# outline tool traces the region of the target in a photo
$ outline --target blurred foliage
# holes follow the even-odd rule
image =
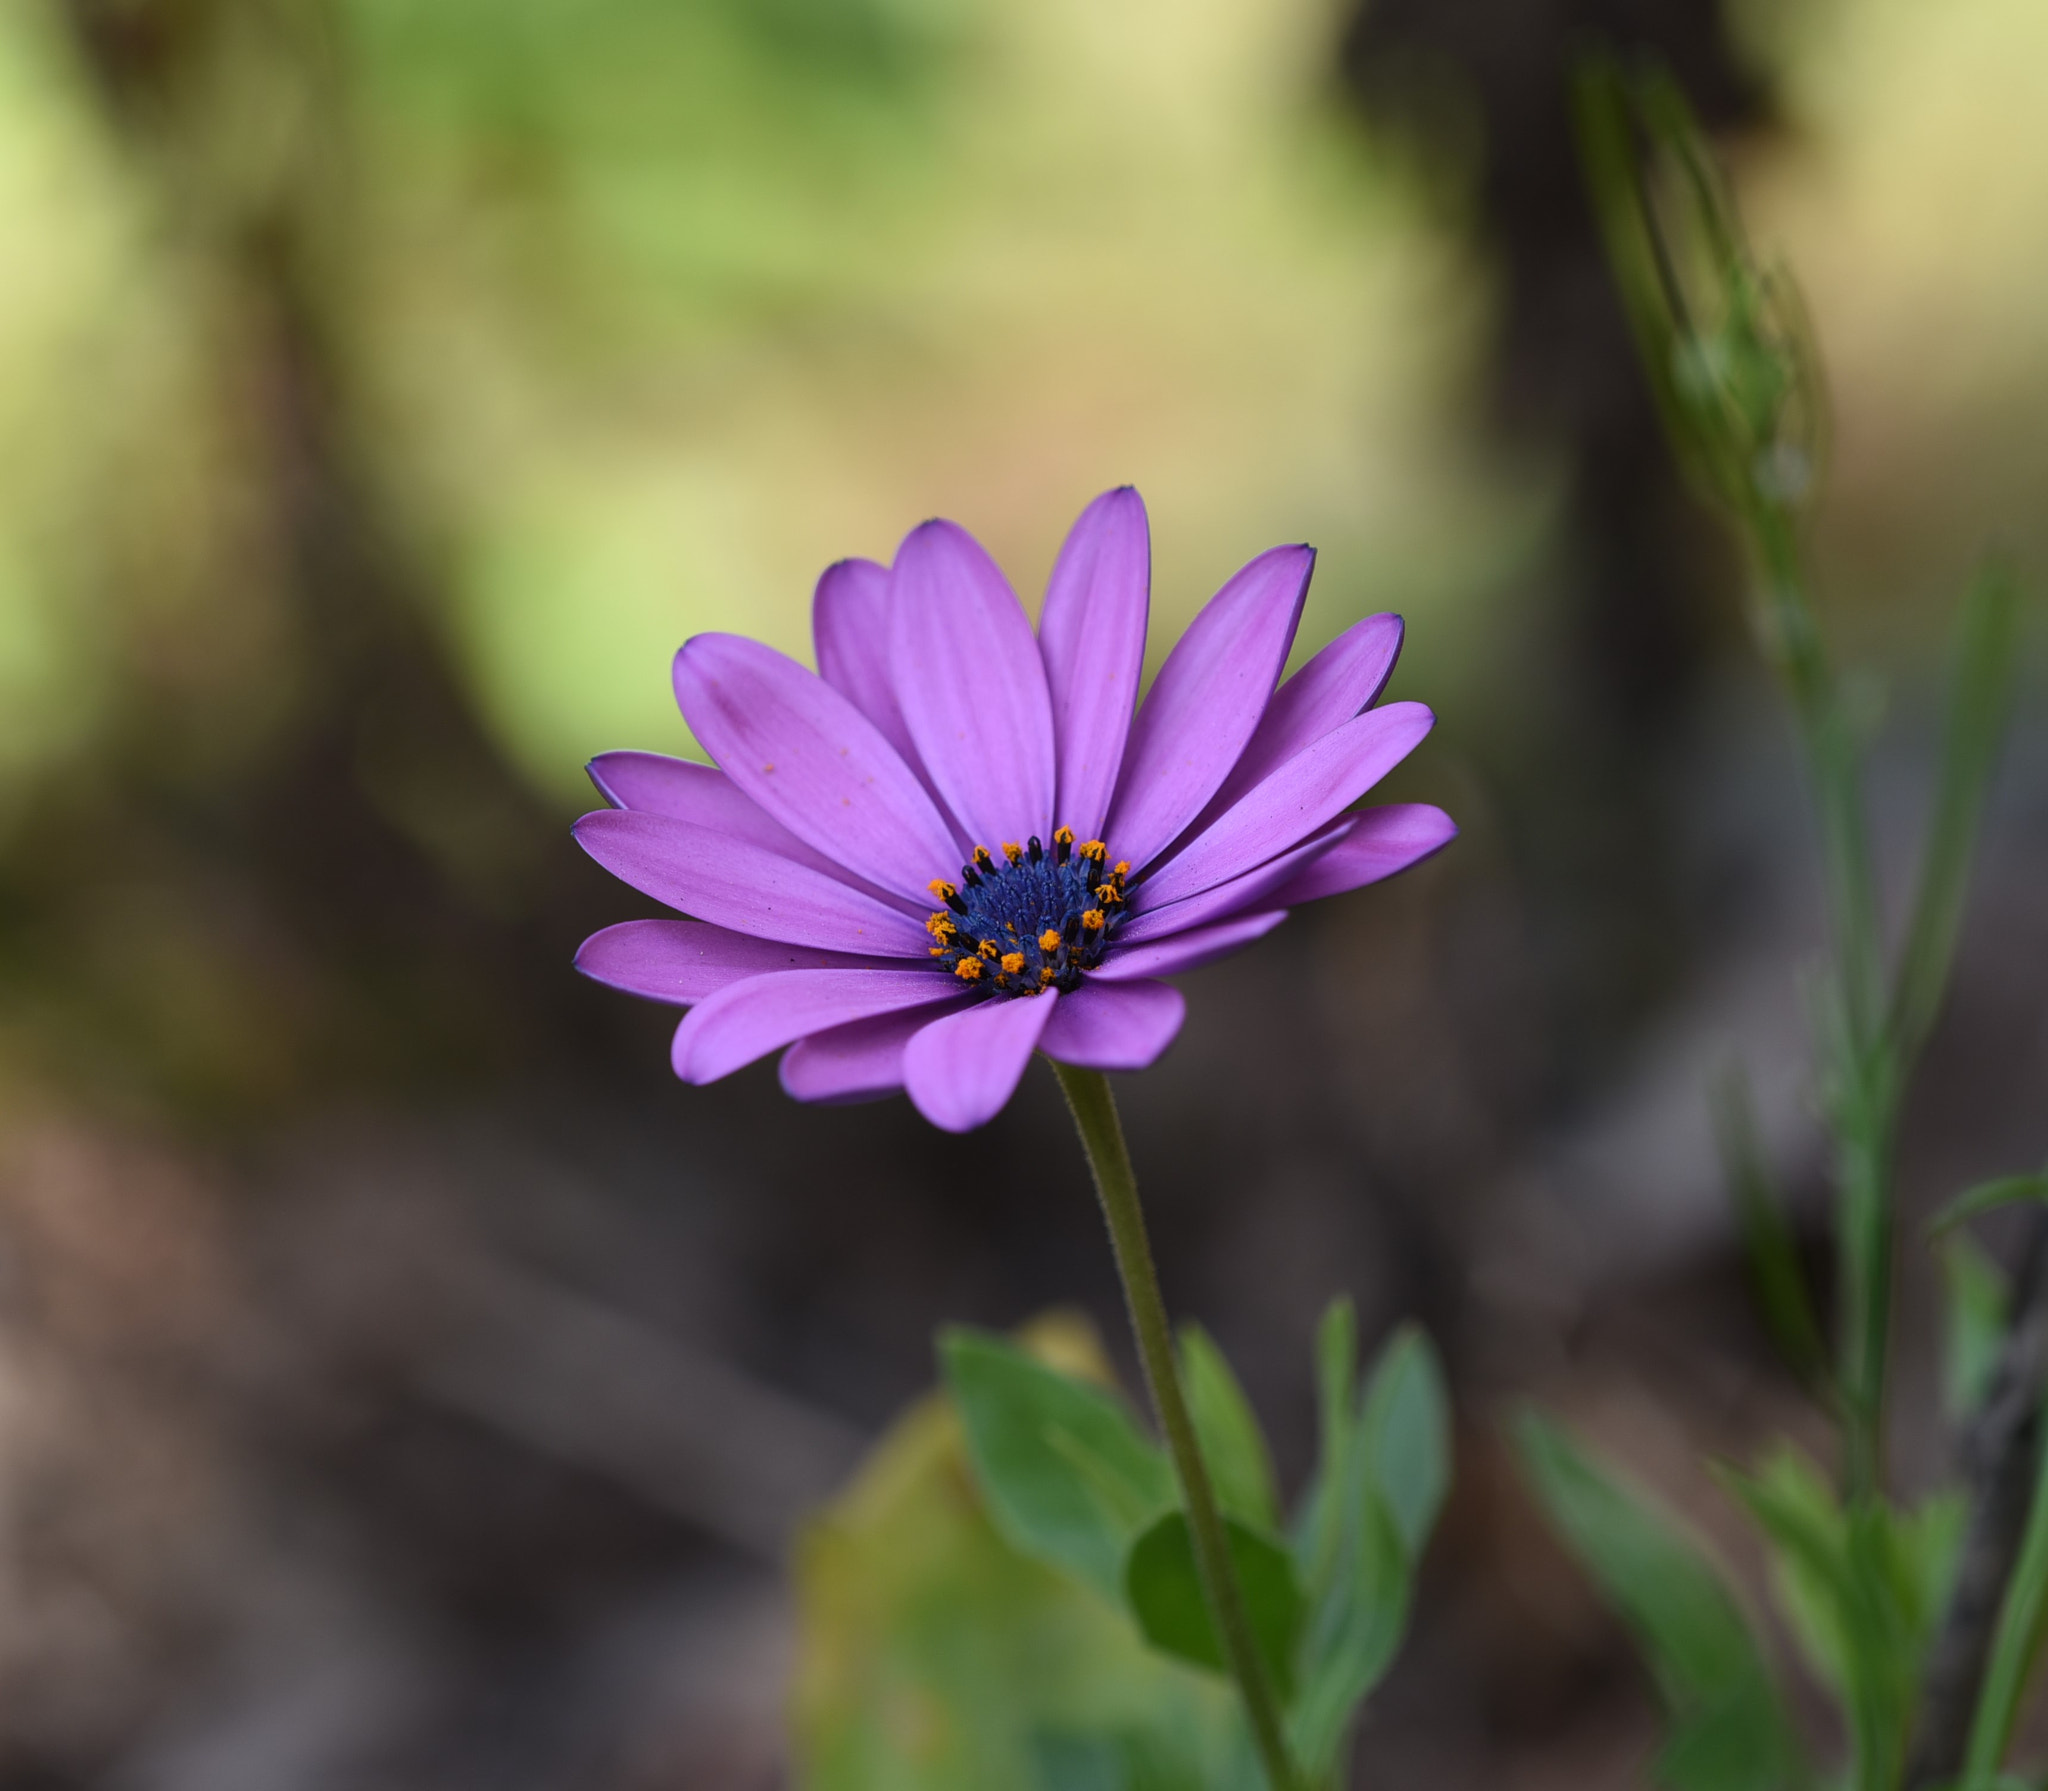
[[[1655,62],[1590,54],[1580,66],[1574,96],[1584,170],[1617,286],[1674,453],[1746,550],[1760,647],[1781,680],[1813,807],[1830,930],[1828,970],[1815,989],[1815,1081],[1830,1145],[1836,1341],[1832,1363],[1816,1359],[1818,1308],[1760,1151],[1739,1073],[1718,1098],[1722,1154],[1766,1316],[1778,1343],[1840,1436],[1840,1487],[1792,1447],[1779,1445],[1752,1472],[1723,1467],[1719,1476],[1767,1546],[1777,1600],[1814,1676],[1835,1699],[1848,1742],[1843,1783],[1860,1791],[1922,1791],[1955,1778],[1980,1791],[2000,1773],[2048,1594],[2048,1475],[2037,1436],[2043,1366],[2025,1339],[2038,1322],[1963,1250],[1950,1251],[1950,1386],[1971,1433],[1963,1455],[1968,1482],[1908,1509],[1891,1494],[1886,1442],[1897,1278],[1896,1183],[1902,1103],[1947,993],[1979,834],[2016,687],[2020,592],[2009,566],[1991,560],[1961,605],[1936,785],[1904,929],[1886,928],[1866,804],[1867,724],[1834,661],[1805,544],[1825,415],[1815,341],[1789,274],[1756,258],[1717,162],[1675,81]],[[1638,1635],[1670,1706],[1671,1738],[1658,1764],[1662,1781],[1683,1791],[1762,1791],[1807,1780],[1767,1666],[1715,1570],[1648,1501],[1582,1454],[1562,1432],[1532,1417],[1523,1428],[1524,1461],[1557,1526]],[[2041,1194],[2038,1176],[1984,1183],[1949,1206],[1937,1226]],[[2012,1483],[2034,1486],[2024,1530],[2011,1521]]]
[[[819,1787],[1035,1783],[1045,1791],[1084,1786],[1249,1791],[1261,1781],[1223,1664],[1165,1455],[1139,1432],[1111,1385],[1092,1334],[1072,1320],[1043,1320],[1017,1343],[957,1330],[941,1344],[950,1397],[917,1409],[884,1442],[858,1484],[812,1534],[801,1556],[804,1650],[799,1696],[799,1745]],[[1419,1332],[1398,1331],[1358,1388],[1355,1322],[1341,1302],[1322,1325],[1324,1452],[1288,1538],[1255,1515],[1271,1494],[1265,1443],[1223,1358],[1199,1331],[1182,1340],[1218,1482],[1233,1489],[1227,1525],[1253,1632],[1288,1710],[1289,1741],[1310,1785],[1336,1783],[1358,1705],[1389,1666],[1406,1620],[1413,1577],[1448,1482],[1448,1422],[1440,1369]],[[1068,1683],[1069,1668],[1083,1670],[1092,1706]],[[1056,1670],[1044,1664],[1053,1645],[1069,1650]],[[1214,1677],[1165,1668],[1167,1656]]]
[[[952,1791],[966,1784],[993,1791],[1050,1791],[1059,1786],[1197,1791],[1216,1783],[1204,1763],[1235,1756],[1252,1772],[1228,1682],[1177,1664],[1147,1647],[1118,1606],[1083,1582],[1014,1548],[993,1525],[970,1466],[959,1417],[950,1399],[937,1395],[898,1420],[856,1481],[805,1537],[796,1559],[802,1645],[793,1711],[802,1781],[814,1791]],[[1081,1320],[1043,1319],[1025,1335],[1034,1356],[1099,1384],[1108,1372],[1093,1333]]]
[[[1639,1641],[1671,1719],[1671,1733],[1653,1772],[1657,1783],[1674,1791],[1787,1791],[1810,1782],[1792,1723],[1778,1696],[1763,1649],[1722,1568],[1666,1512],[1581,1448],[1562,1429],[1532,1413],[1523,1417],[1518,1438],[1526,1471],[1549,1516]]]

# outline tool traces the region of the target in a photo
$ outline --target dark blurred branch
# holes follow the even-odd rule
[[[1970,1495],[1970,1513],[1951,1599],[1930,1655],[1908,1784],[1915,1791],[1947,1783],[1960,1771],[2004,1596],[2018,1554],[2041,1462],[2044,1391],[2048,1391],[2048,1212],[2032,1212],[2013,1291],[2012,1316],[1987,1397],[1965,1435],[1961,1455]]]
[[[473,1264],[454,1272],[444,1293],[457,1319],[455,1338],[429,1351],[414,1371],[419,1392],[556,1460],[599,1474],[744,1552],[778,1562],[803,1520],[826,1501],[857,1465],[865,1441],[854,1428],[604,1304],[504,1268]]]

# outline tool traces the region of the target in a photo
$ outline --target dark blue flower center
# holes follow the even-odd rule
[[[1026,845],[1004,844],[1000,858],[979,846],[957,884],[940,878],[928,886],[945,905],[930,915],[931,955],[966,984],[1008,996],[1034,996],[1049,988],[1072,991],[1101,959],[1124,913],[1127,864],[1108,865],[1107,845],[1097,839],[1075,844],[1072,829],[1060,827],[1049,851],[1035,835]]]

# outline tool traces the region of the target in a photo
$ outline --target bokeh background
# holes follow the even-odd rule
[[[1749,1308],[1710,1144],[1706,1084],[1736,1057],[1754,1074],[1768,1144],[1821,1235],[1799,977],[1820,941],[1808,839],[1787,736],[1744,638],[1739,566],[1669,473],[1578,193],[1563,81],[1589,37],[1667,56],[1721,136],[1758,241],[1798,268],[1837,409],[1816,550],[1843,650],[1867,666],[1879,834],[1902,875],[1920,828],[1947,618],[1988,540],[2040,577],[2048,445],[2048,15],[2032,0],[1367,0],[34,0],[0,7],[0,1786],[7,1791],[690,1791],[792,1784],[785,1704],[805,1648],[787,1569],[790,1540],[932,1376],[933,1329],[1079,1306],[1121,1350],[1113,1285],[1075,1147],[1042,1075],[983,1134],[945,1139],[896,1104],[810,1112],[781,1099],[768,1066],[706,1091],[667,1078],[667,1014],[577,983],[567,961],[583,932],[647,908],[572,851],[585,757],[616,745],[692,751],[668,698],[668,656],[690,632],[729,627],[803,654],[816,572],[943,512],[980,533],[1034,604],[1065,523],[1100,488],[1136,482],[1155,526],[1155,651],[1242,560],[1282,539],[1321,548],[1303,650],[1375,608],[1409,617],[1398,691],[1436,706],[1440,728],[1390,792],[1451,807],[1465,836],[1422,873],[1303,915],[1256,953],[1195,976],[1185,1037],[1125,1098],[1174,1304],[1206,1320],[1242,1368],[1294,1483],[1311,1453],[1308,1336],[1326,1299],[1351,1291],[1369,1338],[1419,1316],[1450,1362],[1460,1475],[1408,1650],[1361,1738],[1362,1783],[1478,1789],[1633,1785],[1655,1740],[1649,1688],[1517,1487],[1498,1426],[1525,1397],[1562,1411],[1748,1562],[1699,1460],[1785,1427],[1823,1447]],[[2048,1149],[2048,735],[2037,653],[1994,810],[1958,985],[1908,1126],[1909,1209]],[[1897,1464],[1908,1486],[1945,1472],[1930,1264],[1909,1231]]]

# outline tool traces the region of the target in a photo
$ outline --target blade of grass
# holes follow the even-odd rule
[[[1981,570],[1964,603],[1957,627],[1957,645],[1938,787],[1912,913],[1893,986],[1887,1031],[1901,1064],[1911,1064],[1938,1013],[1947,986],[1975,844],[1993,770],[2006,729],[2015,678],[2020,591],[2010,566],[1994,560]]]
[[[1747,1076],[1732,1064],[1715,1089],[1714,1117],[1723,1166],[1747,1250],[1755,1293],[1765,1322],[1788,1365],[1826,1402],[1832,1400],[1826,1345],[1782,1201],[1763,1155]]]
[[[2010,1739],[2044,1606],[2048,1604],[2048,1471],[2048,1456],[2036,1470],[2033,1497],[2017,1562],[2007,1587],[1972,1725],[1961,1791],[1987,1791],[1995,1783],[2001,1759]]]

